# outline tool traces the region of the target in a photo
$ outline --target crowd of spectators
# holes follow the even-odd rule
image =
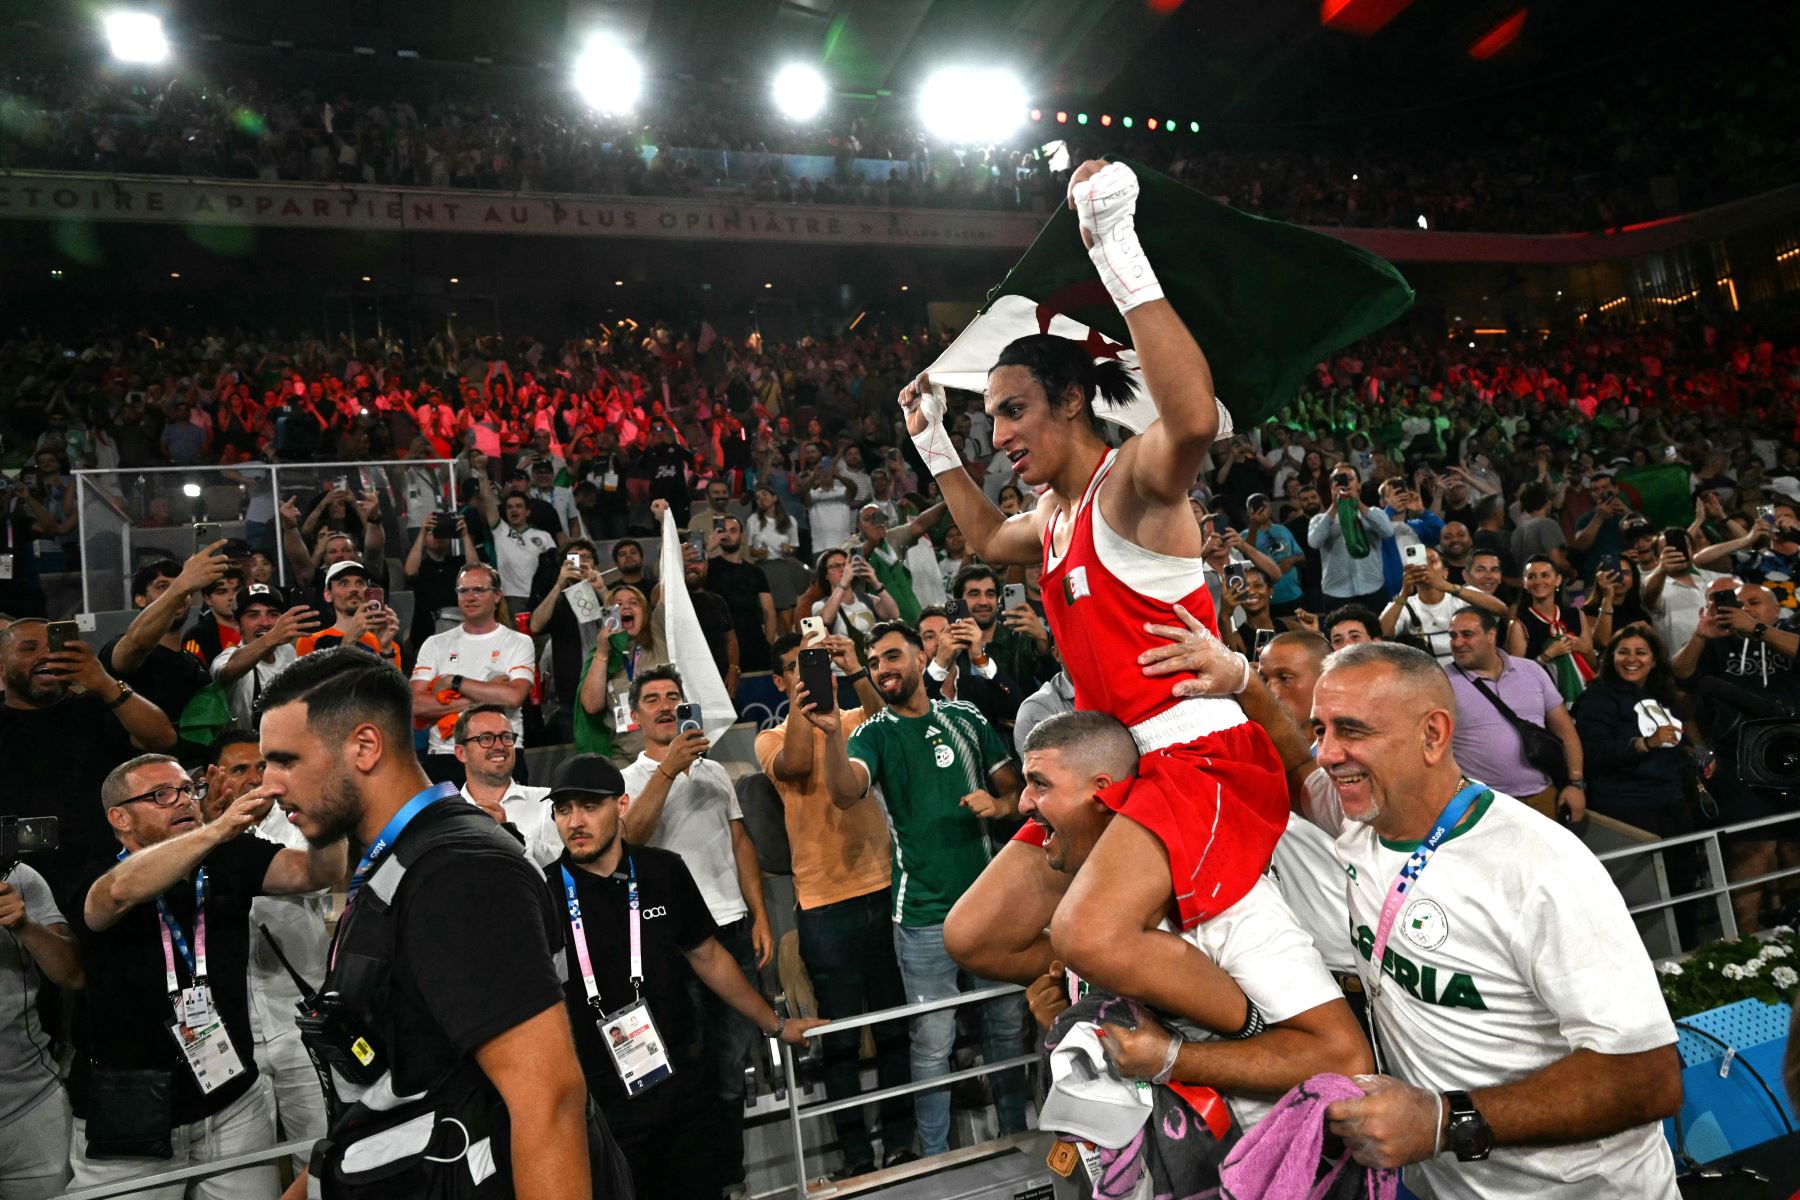
[[[69,469],[90,465],[142,526],[186,524],[178,487],[144,488],[137,472],[164,462],[243,486],[237,511],[203,514],[235,528],[187,558],[135,562],[131,627],[102,645],[56,649],[35,620],[0,631],[0,740],[37,748],[0,786],[5,812],[63,817],[64,851],[43,863],[36,922],[53,927],[47,897],[71,883],[132,824],[101,810],[102,780],[137,750],[160,751],[207,783],[209,806],[153,761],[106,785],[109,811],[152,794],[163,835],[255,817],[218,802],[267,692],[297,660],[356,646],[409,675],[420,762],[511,829],[541,867],[564,848],[529,774],[526,747],[561,745],[615,762],[635,799],[622,819],[627,841],[670,849],[691,874],[679,948],[708,990],[674,1025],[699,1064],[684,1096],[743,1113],[743,1059],[763,1009],[736,985],[770,962],[772,931],[743,809],[747,786],[773,790],[799,902],[800,950],[828,1016],[883,1007],[956,981],[919,982],[902,932],[936,924],[1019,820],[1018,749],[1045,718],[1074,706],[1030,568],[991,569],[969,552],[898,427],[894,395],[942,346],[929,331],[865,328],[778,345],[663,329],[552,346],[530,337],[405,347],[233,332],[105,335],[74,346],[36,337],[0,343],[6,443],[22,470],[9,482],[0,606],[13,618],[44,615],[43,576],[81,564]],[[1438,657],[1458,698],[1456,758],[1472,774],[1576,826],[1596,813],[1663,836],[1792,808],[1795,793],[1745,781],[1735,754],[1745,721],[1800,712],[1800,339],[1778,311],[1753,324],[1584,328],[1471,349],[1466,341],[1389,334],[1332,356],[1277,419],[1218,444],[1192,498],[1224,641],[1256,656],[1274,692],[1329,650],[1363,640],[1408,640]],[[667,589],[652,547],[668,512],[682,540],[682,578],[720,678],[762,729],[753,753],[731,757],[678,719],[687,684],[673,667]],[[955,718],[972,785],[942,813],[841,796],[843,752],[903,774],[907,720]],[[883,1108],[878,1132],[849,1110],[836,1124],[846,1174],[945,1148],[949,1099],[941,1090]],[[1006,512],[1030,507],[975,395],[952,394],[949,425],[982,488]],[[876,1041],[882,1084],[950,1071],[955,1024],[945,1019]],[[805,645],[827,650],[844,719],[817,721],[792,708]],[[1778,830],[1727,843],[1731,878],[1763,875],[1797,845]],[[1023,1016],[1012,1000],[985,1013],[983,1051],[991,1062],[1019,1052]],[[259,468],[344,461],[294,496],[258,493]],[[1768,883],[1734,892],[1739,929],[1755,929],[1794,897]],[[277,1084],[310,1077],[246,1025],[240,1039]],[[825,1046],[827,1090],[853,1088],[856,1038]],[[187,1097],[177,1122],[205,1121],[261,1094],[230,1090],[217,1105]],[[292,1137],[316,1118],[278,1090],[266,1103]],[[1023,1121],[1015,1082],[993,1081],[1002,1131]],[[306,892],[315,869],[298,858],[267,892]],[[302,944],[324,943],[318,906],[293,911]],[[1672,888],[1699,878],[1695,856],[1669,850]],[[67,988],[80,982],[55,942],[44,972]],[[742,1157],[723,1153],[711,1168],[722,1183],[742,1176]],[[629,1146],[657,1144],[637,1108]],[[103,931],[69,920],[91,948]]]
[[[567,88],[489,83],[486,91],[459,77],[348,87],[274,83],[268,77],[207,79],[203,71],[157,80],[118,79],[85,63],[38,56],[6,72],[0,166],[249,179],[630,196],[747,196],[766,202],[1043,210],[1062,198],[1068,165],[1101,152],[1127,154],[1248,212],[1307,224],[1403,228],[1553,232],[1601,228],[1683,212],[1792,182],[1789,134],[1774,115],[1792,110],[1791,79],[1740,79],[1730,58],[1694,64],[1677,79],[1645,66],[1620,88],[1632,101],[1561,106],[1550,99],[1498,122],[1386,129],[1379,148],[1340,136],[1306,138],[1274,128],[1261,143],[1243,130],[1163,136],[1140,114],[1133,126],[1051,122],[1046,109],[1005,145],[960,146],[928,136],[897,108],[797,125],[723,95],[670,96],[637,118],[590,113]],[[785,154],[834,159],[830,172],[789,170]],[[707,151],[769,155],[747,170]],[[1722,96],[1755,92],[1755,102],[1727,103]]]

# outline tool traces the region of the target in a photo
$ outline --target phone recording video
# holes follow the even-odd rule
[[[829,652],[820,647],[810,647],[799,650],[798,672],[804,693],[802,704],[811,703],[819,713],[836,711],[835,683],[833,679]]]

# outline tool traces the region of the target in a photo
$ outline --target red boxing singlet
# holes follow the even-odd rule
[[[1074,689],[1077,709],[1107,712],[1130,727],[1141,754],[1138,776],[1105,791],[1101,800],[1155,833],[1169,854],[1172,882],[1183,929],[1224,910],[1249,891],[1263,871],[1285,826],[1289,808],[1285,774],[1271,742],[1231,697],[1178,700],[1170,692],[1181,675],[1146,677],[1136,659],[1162,641],[1144,630],[1146,622],[1181,627],[1173,608],[1177,602],[1216,635],[1216,617],[1200,560],[1157,554],[1116,535],[1099,514],[1098,495],[1119,454],[1112,450],[1100,463],[1083,496],[1067,516],[1073,523],[1068,546],[1059,560],[1051,553],[1060,517],[1045,532],[1041,593],[1048,622]],[[1017,839],[1041,844],[1041,827],[1028,823]]]

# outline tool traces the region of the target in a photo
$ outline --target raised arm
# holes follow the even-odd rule
[[[264,817],[272,803],[270,791],[260,787],[240,795],[217,820],[133,853],[96,880],[83,900],[85,920],[89,929],[97,932],[110,928],[133,907],[154,900],[178,881],[192,874],[214,849],[239,836]]]
[[[969,473],[943,423],[944,403],[932,390],[927,374],[922,374],[900,392],[899,403],[904,411],[907,430],[929,472],[933,475],[956,524],[962,530],[967,544],[982,561],[995,565],[1038,563],[1041,555],[1039,515],[1043,507],[1009,517],[1002,514]]]
[[[159,596],[143,608],[113,648],[110,661],[104,664],[108,670],[120,674],[130,674],[141,668],[153,649],[170,630],[175,620],[190,598],[223,577],[230,564],[227,558],[213,553],[225,544],[221,540],[199,550],[186,561],[174,582]]]

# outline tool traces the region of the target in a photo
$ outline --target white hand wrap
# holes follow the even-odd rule
[[[1122,163],[1111,163],[1092,176],[1070,187],[1080,225],[1092,239],[1089,256],[1117,307],[1123,313],[1149,301],[1163,299],[1164,292],[1151,269],[1135,231],[1134,216],[1139,184],[1130,168]]]
[[[945,404],[943,397],[934,390],[928,390],[920,397],[915,410],[926,418],[927,424],[922,432],[910,434],[914,445],[928,471],[935,477],[963,466],[963,461],[943,423]]]

